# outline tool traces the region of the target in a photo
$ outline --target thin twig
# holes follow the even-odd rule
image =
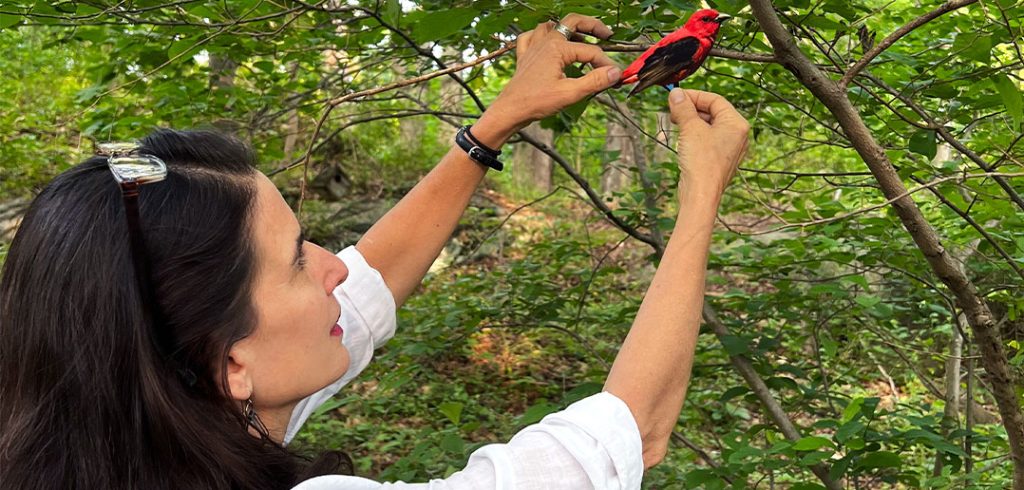
[[[916,18],[893,32],[873,47],[845,73],[839,82],[839,86],[846,87],[854,77],[868,65],[871,61],[901,38],[921,26],[946,13],[977,2],[979,0],[949,0],[936,9]]]
[[[787,224],[771,229],[745,233],[750,236],[769,234],[792,228],[801,228],[830,223],[847,219],[851,217],[884,207],[917,192],[951,181],[958,181],[975,178],[987,178],[996,176],[1005,177],[1024,177],[1024,172],[1005,173],[995,172],[985,172],[983,173],[972,173],[943,177],[907,190],[892,198],[878,204],[866,207],[847,213],[826,218],[804,222]]]

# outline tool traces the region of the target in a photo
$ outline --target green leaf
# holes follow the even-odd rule
[[[456,8],[447,10],[428,12],[418,19],[413,28],[412,36],[416,41],[421,43],[440,40],[453,34],[469,26],[471,22],[479,13],[478,9],[470,8]]]
[[[447,434],[441,439],[440,446],[443,450],[460,455],[464,453],[465,442],[458,434]]]
[[[707,483],[720,480],[713,470],[707,469],[697,469],[687,473],[685,479],[686,488],[703,488]]]
[[[746,394],[751,390],[746,386],[735,386],[725,391],[719,398],[719,402],[725,402],[734,398]]]
[[[343,399],[335,397],[332,397],[325,402],[321,405],[313,412],[313,416],[316,417],[332,411],[336,409],[345,404],[348,400],[348,398]]]
[[[864,469],[898,468],[903,464],[900,456],[892,452],[886,451],[877,451],[866,455],[858,462],[857,466]]]
[[[859,421],[854,420],[844,424],[836,431],[835,436],[836,441],[843,443],[864,430],[866,425]]]
[[[880,303],[882,299],[877,296],[864,294],[866,295],[860,295],[854,298],[855,302],[862,306],[866,308],[870,308]]]
[[[982,63],[988,63],[990,59],[993,44],[992,35],[983,36],[969,32],[965,32],[957,35],[953,45],[953,51],[961,53],[963,57]]]
[[[836,356],[838,352],[839,346],[837,342],[832,339],[824,336],[821,340],[821,347],[827,357],[831,358]]]
[[[585,382],[565,393],[563,400],[564,403],[573,403],[591,395],[601,392],[603,388],[603,383],[589,382]]]
[[[22,20],[22,16],[13,15],[4,13],[0,13],[0,29],[6,29],[13,26],[17,24]]]
[[[719,339],[724,349],[728,354],[733,356],[740,355],[747,353],[749,348],[748,340],[732,335],[722,335]]]
[[[968,457],[964,450],[960,447],[949,442],[944,440],[935,440],[930,443],[935,449],[962,457]]]
[[[72,1],[63,1],[65,2],[54,3],[53,6],[55,10],[62,13],[69,14],[73,14],[77,13],[78,6],[76,2]]]
[[[752,446],[745,446],[738,449],[730,455],[727,460],[730,464],[740,464],[749,458],[761,458],[764,453],[762,449]]]
[[[461,419],[461,415],[463,408],[463,404],[456,402],[443,402],[438,406],[438,410],[448,418],[453,424],[458,425]]]
[[[484,37],[489,37],[495,33],[503,31],[508,28],[510,24],[514,21],[517,15],[517,11],[513,10],[508,10],[498,13],[492,13],[481,17],[476,26],[476,30],[479,36]]]
[[[808,436],[799,440],[793,445],[793,449],[799,451],[812,451],[827,446],[831,447],[832,445],[831,441],[825,437],[815,436]]]
[[[834,451],[815,451],[807,454],[802,457],[800,461],[800,466],[812,466],[830,458],[834,453]]]
[[[1014,119],[1015,130],[1019,130],[1024,122],[1024,101],[1019,87],[1005,74],[1000,73],[993,76],[992,80],[1002,99],[1007,112]]]
[[[848,468],[851,460],[849,455],[845,457],[832,463],[829,473],[829,476],[834,480],[840,480]]]
[[[383,5],[381,11],[381,18],[390,25],[398,27],[402,16],[402,8],[399,0],[386,0]]]
[[[802,483],[797,483],[789,487],[789,490],[825,490],[825,487],[819,484],[811,482],[800,482]]]
[[[927,157],[929,161],[935,158],[937,152],[936,131],[932,130],[926,130],[922,129],[914,133],[909,140],[909,150]]]
[[[187,37],[174,42],[167,48],[167,54],[170,59],[173,59],[179,56],[176,61],[185,61],[193,54],[197,52],[201,49],[201,45],[197,44],[205,37],[202,35],[194,35],[196,36]]]
[[[524,425],[532,424],[540,421],[545,416],[558,410],[558,406],[552,404],[542,399],[539,402],[528,408],[518,420],[519,424]]]

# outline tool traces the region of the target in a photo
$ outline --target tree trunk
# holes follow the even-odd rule
[[[550,192],[553,186],[552,175],[553,162],[549,156],[532,145],[520,144],[515,147],[513,155],[514,164],[512,170],[513,177],[518,184],[544,193]],[[541,128],[539,123],[534,123],[521,130],[543,144],[553,147],[553,141],[554,135],[552,130]]]
[[[440,77],[440,88],[438,110],[445,112],[450,112],[459,113],[463,112],[463,108],[466,96],[462,86],[454,79],[450,77]],[[441,144],[446,146],[451,145],[454,139],[457,129],[446,125],[442,125],[439,130],[438,137]],[[450,47],[446,47],[444,53],[445,58],[459,60],[461,55],[458,51]]]
[[[949,352],[945,364],[944,388],[945,398],[945,404],[941,429],[944,437],[959,427],[959,417],[960,379],[963,339],[957,330],[951,333]],[[941,472],[943,465],[943,451],[937,451],[933,472],[933,476],[938,476]],[[966,319],[961,313],[956,320],[961,325],[966,324]]]
[[[840,85],[817,67],[799,49],[794,39],[775,13],[773,4],[768,0],[751,0],[750,5],[761,28],[769,40],[781,64],[786,68],[819,100],[826,106],[839,123],[849,140],[877,180],[886,198],[893,200],[893,208],[934,272],[955,296],[958,306],[962,308],[973,331],[976,344],[980,350],[981,363],[989,376],[992,389],[1009,441],[1009,450],[1014,468],[1014,490],[1024,490],[1024,419],[1006,354],[991,310],[985,299],[947,251],[936,232],[907,193],[907,190],[881,145],[877,142]]]
[[[636,143],[624,122],[617,120],[613,117],[609,117],[607,122],[605,151],[610,153],[617,152],[617,156],[608,159],[602,166],[601,191],[606,195],[621,191],[630,185],[636,164],[635,159],[635,149]]]

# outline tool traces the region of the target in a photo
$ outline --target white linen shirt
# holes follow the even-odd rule
[[[313,478],[300,483],[293,490],[516,490],[568,489],[639,490],[643,472],[642,449],[639,430],[631,413],[623,401],[606,391],[576,402],[563,411],[551,414],[538,423],[524,428],[505,444],[492,444],[480,448],[471,455],[465,468],[444,479],[433,479],[426,483],[380,482],[354,476],[330,475]],[[379,272],[372,268],[354,247],[349,247],[338,254],[349,269],[349,276],[334,292],[342,308],[340,323],[344,330],[343,341],[352,359],[349,370],[339,380],[304,400],[295,408],[286,435],[286,441],[290,440],[316,408],[358,375],[369,363],[374,349],[393,336],[396,323],[394,299]]]

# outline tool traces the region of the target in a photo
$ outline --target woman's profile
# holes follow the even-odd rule
[[[0,488],[13,488],[476,489],[639,488],[644,469],[661,461],[684,399],[700,320],[706,263],[718,204],[746,148],[748,124],[723,97],[705,92],[674,89],[668,96],[673,121],[679,126],[680,216],[656,274],[602,391],[519,432],[506,443],[483,446],[456,474],[429,482],[378,482],[353,476],[350,460],[340,451],[311,456],[293,454],[287,445],[313,411],[366,368],[375,350],[396,334],[396,311],[414,291],[441,250],[488,169],[500,167],[498,149],[522,127],[617,84],[621,71],[597,46],[571,40],[575,31],[606,39],[612,32],[597,19],[571,14],[558,23],[546,23],[518,37],[516,73],[487,111],[454,142],[446,157],[352,247],[330,252],[305,240],[296,217],[271,181],[256,170],[257,157],[246,143],[217,132],[158,130],[129,146],[108,148],[56,177],[33,201],[14,239],[0,277]],[[566,78],[562,69],[575,62],[594,67],[581,79]]]

